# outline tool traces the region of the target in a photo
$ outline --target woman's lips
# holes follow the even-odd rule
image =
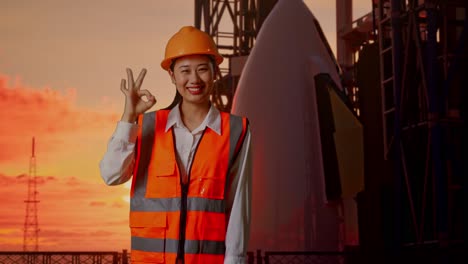
[[[187,87],[187,91],[188,90],[190,94],[195,95],[201,94],[203,91],[203,87],[201,86],[198,86],[194,87]]]

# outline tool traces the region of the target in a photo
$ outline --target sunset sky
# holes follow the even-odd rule
[[[32,136],[36,138],[36,152],[39,199],[40,250],[104,250],[119,251],[130,248],[128,221],[128,186],[107,187],[99,176],[98,163],[105,151],[107,143],[123,110],[123,96],[119,89],[120,79],[125,77],[125,68],[129,67],[137,71],[144,67],[149,70],[142,87],[151,91],[159,101],[152,110],[167,106],[171,102],[174,90],[166,73],[159,66],[167,40],[183,25],[192,25],[194,21],[194,1],[182,0],[163,1],[155,0],[126,1],[122,0],[78,1],[50,0],[20,0],[10,1],[0,0],[0,139],[0,250],[22,250],[27,184]],[[310,0],[305,2],[320,22],[330,44],[335,50],[335,3],[329,0]],[[354,0],[353,17],[359,17],[370,11],[371,0]]]

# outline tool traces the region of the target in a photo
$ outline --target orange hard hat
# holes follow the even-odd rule
[[[192,26],[184,26],[174,35],[170,38],[166,46],[165,53],[165,58],[161,63],[161,67],[166,70],[169,70],[172,60],[183,56],[192,55],[209,55],[213,56],[218,66],[223,61],[223,57],[218,53],[216,45],[211,37],[206,33]]]

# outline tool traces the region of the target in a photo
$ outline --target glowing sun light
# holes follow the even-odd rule
[[[122,199],[123,200],[128,203],[130,203],[130,196],[131,195],[127,194],[123,196]],[[131,181],[129,181],[123,184],[124,188],[130,190],[131,188]]]

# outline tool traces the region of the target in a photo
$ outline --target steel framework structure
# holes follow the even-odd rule
[[[203,30],[212,36],[217,44],[222,55],[228,57],[233,56],[248,55],[253,46],[257,32],[258,24],[258,1],[252,0],[235,1],[229,0],[195,0],[195,27]]]
[[[392,239],[395,246],[435,243],[444,246],[463,241],[463,160],[461,144],[464,140],[462,131],[465,120],[461,113],[463,104],[468,102],[466,96],[463,97],[463,73],[468,69],[466,61],[468,55],[466,39],[468,33],[467,18],[467,2],[462,0],[372,0],[376,18],[380,56],[380,85],[382,100],[382,108],[384,157],[393,161],[395,174],[393,179],[394,227],[394,235]]]
[[[227,67],[222,64],[220,76],[222,78],[216,84],[212,98],[213,103],[223,110],[230,111],[232,104],[232,98],[240,76],[232,73],[231,69],[232,59],[237,57],[248,56],[254,44],[259,29],[262,23],[277,1],[275,0],[195,0],[195,26],[211,35],[217,45],[220,52],[224,57],[229,59]]]
[[[28,179],[28,194],[27,198],[24,202],[26,203],[26,212],[24,224],[23,251],[38,251],[39,247],[38,239],[39,233],[37,207],[39,201],[37,198],[37,184],[35,148],[35,140],[33,136],[32,143],[32,154],[30,158],[29,172]]]

